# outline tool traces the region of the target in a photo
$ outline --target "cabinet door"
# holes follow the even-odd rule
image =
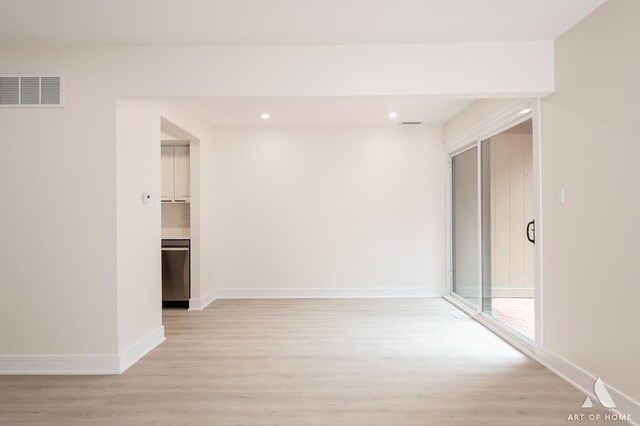
[[[161,202],[172,202],[174,199],[174,147],[161,147]]]
[[[190,154],[188,146],[176,146],[174,149],[174,167],[175,195],[174,200],[177,202],[190,202]]]

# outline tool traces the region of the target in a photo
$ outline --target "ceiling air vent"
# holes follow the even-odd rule
[[[0,76],[0,107],[58,107],[63,106],[63,88],[61,76],[38,76],[26,75],[22,76],[13,75],[9,76]]]
[[[416,121],[404,121],[400,123],[403,125],[418,125],[422,124],[422,122]]]

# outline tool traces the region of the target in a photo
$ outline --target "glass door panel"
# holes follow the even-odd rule
[[[533,200],[533,144],[531,120],[528,120],[481,142],[482,166],[482,255],[483,311],[522,335],[531,340],[535,340],[534,301],[534,270],[533,221],[534,217]]]
[[[478,185],[478,148],[475,147],[452,157],[452,291],[475,307],[479,306],[480,285],[479,236]]]

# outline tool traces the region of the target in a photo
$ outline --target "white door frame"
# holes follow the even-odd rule
[[[542,275],[542,260],[543,226],[541,188],[541,145],[540,122],[540,99],[526,99],[515,101],[480,122],[464,133],[446,142],[443,147],[446,165],[446,257],[446,271],[445,298],[518,349],[533,357],[535,347],[543,346]],[[482,311],[482,295],[483,285],[479,286],[479,305],[474,307],[452,291],[452,256],[452,176],[451,157],[477,146],[479,166],[481,166],[482,152],[482,141],[531,118],[533,125],[533,199],[535,227],[534,268],[535,330],[535,340],[534,344],[507,326],[494,319]],[[481,177],[482,169],[478,166],[478,183],[479,249],[479,282],[482,283],[482,216]]]

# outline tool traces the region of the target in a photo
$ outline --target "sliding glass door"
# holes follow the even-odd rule
[[[494,318],[530,340],[535,340],[534,295],[534,254],[533,157],[532,120],[529,119],[481,142],[482,160],[482,229],[483,311]]]
[[[478,142],[476,146],[452,157],[451,216],[452,230],[452,294],[459,300],[499,322],[526,339],[535,340],[534,261],[535,224],[534,219],[533,174],[533,148],[532,119],[527,119]]]
[[[478,148],[474,147],[466,151],[452,157],[452,291],[467,303],[475,307],[479,307],[480,285],[479,241],[478,183]]]

